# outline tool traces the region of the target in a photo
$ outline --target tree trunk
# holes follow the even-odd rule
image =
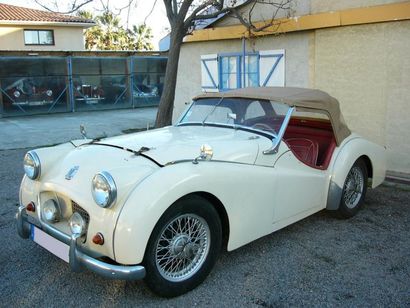
[[[172,119],[174,103],[176,83],[177,79],[178,66],[181,47],[183,39],[185,32],[183,27],[176,27],[171,30],[171,34],[170,45],[167,64],[165,74],[164,83],[164,87],[160,102],[158,109],[155,126],[157,128],[167,126],[172,124]]]

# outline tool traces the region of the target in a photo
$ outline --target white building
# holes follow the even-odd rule
[[[77,51],[85,50],[84,37],[83,33],[85,29],[96,25],[93,21],[84,18],[49,12],[21,7],[10,5],[0,3],[0,50],[54,50]]]

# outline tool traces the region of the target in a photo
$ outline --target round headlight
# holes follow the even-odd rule
[[[85,234],[86,230],[86,222],[82,216],[77,212],[74,212],[69,221],[69,223],[72,234],[79,234],[81,235]]]
[[[16,91],[13,92],[13,95],[17,98],[19,98],[21,94],[20,92],[16,90]]]
[[[42,205],[41,210],[42,218],[47,221],[50,222],[55,222],[59,221],[60,217],[60,210],[58,205],[56,201],[52,199],[49,199]]]
[[[95,202],[101,207],[105,208],[110,207],[115,203],[117,195],[117,190],[116,185],[111,175],[107,171],[102,171],[94,176],[92,183],[92,194]]]
[[[46,93],[47,96],[51,97],[53,93],[53,91],[51,90],[47,90]]]
[[[33,151],[28,151],[30,152],[27,152],[24,158],[24,169],[26,174],[29,178],[33,180],[37,179],[40,175],[41,168],[40,167],[40,160],[37,154]]]

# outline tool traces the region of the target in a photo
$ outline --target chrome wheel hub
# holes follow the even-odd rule
[[[210,248],[210,230],[206,221],[202,218],[194,214],[184,214],[176,218],[166,225],[161,232],[156,244],[156,265],[159,272],[165,279],[176,282],[185,280],[193,276],[201,267],[205,261]]]
[[[362,196],[364,188],[364,177],[362,171],[359,167],[356,166],[352,168],[347,176],[346,181],[344,187],[344,191],[343,198],[345,203],[348,208],[352,209],[358,205]]]

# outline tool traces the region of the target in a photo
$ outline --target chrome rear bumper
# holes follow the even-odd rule
[[[115,265],[101,261],[80,250],[78,247],[77,240],[79,239],[79,235],[72,235],[71,237],[64,233],[46,224],[40,222],[42,230],[51,236],[68,245],[69,245],[69,263],[72,271],[79,272],[85,268],[98,274],[99,275],[107,278],[125,280],[138,280],[144,278],[146,272],[144,267],[140,265],[129,266],[123,265]],[[31,225],[27,217],[28,217],[25,206],[20,206],[16,215],[17,225],[17,229],[19,236],[25,239],[30,238],[31,229]]]

